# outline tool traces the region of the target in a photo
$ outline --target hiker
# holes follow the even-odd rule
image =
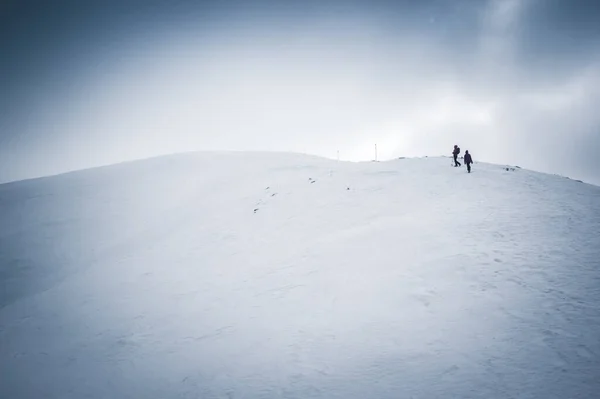
[[[468,173],[471,173],[471,164],[473,163],[471,155],[467,149],[464,156],[464,162],[467,167]]]
[[[454,163],[455,163],[454,166],[457,167],[461,166],[461,163],[457,161],[458,156],[460,153],[460,148],[456,145],[454,145],[453,155]]]

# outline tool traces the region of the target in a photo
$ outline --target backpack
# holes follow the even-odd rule
[[[456,154],[457,152],[457,155],[459,155],[461,151],[459,146],[458,148],[457,146],[456,152],[457,150]]]

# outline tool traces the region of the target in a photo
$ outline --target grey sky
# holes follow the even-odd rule
[[[562,174],[600,185],[600,1],[505,0],[345,1],[103,1],[7,1],[0,5],[0,182],[173,152],[197,150],[277,150],[305,152],[335,158],[338,149],[343,160],[371,160],[377,142],[380,159],[409,156],[449,154],[454,143],[471,151],[475,160],[513,164],[541,171]]]

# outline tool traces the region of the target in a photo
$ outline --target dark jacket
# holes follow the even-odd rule
[[[464,157],[464,163],[467,164],[472,164],[473,162],[471,156],[471,154],[465,154]]]
[[[455,147],[453,151],[453,155],[457,155],[460,154],[460,149],[459,147]]]

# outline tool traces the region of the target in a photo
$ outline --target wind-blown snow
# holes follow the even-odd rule
[[[403,159],[377,163],[345,163],[301,155],[253,153],[200,153],[157,158],[0,186],[0,398],[546,398],[591,398],[600,395],[600,188],[568,179],[499,165],[475,164],[471,175],[463,168],[452,168],[450,158]]]

